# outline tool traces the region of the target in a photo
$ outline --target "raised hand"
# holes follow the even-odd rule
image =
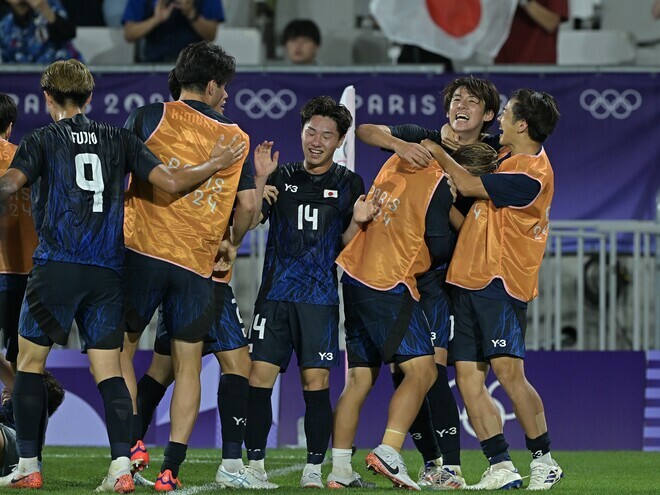
[[[463,143],[460,142],[460,138],[459,134],[454,131],[449,124],[444,124],[441,130],[441,141],[443,146],[453,151],[459,148]]]
[[[239,141],[239,134],[235,135],[227,146],[224,145],[224,135],[220,135],[214,147],[211,152],[211,158],[220,158],[221,165],[220,170],[225,169],[234,164],[242,158],[245,153],[246,147],[246,143],[243,139]]]
[[[159,22],[157,23],[162,23],[168,20],[175,6],[174,3],[167,0],[157,0],[154,9],[153,17]]]
[[[279,151],[276,151],[271,155],[272,148],[274,143],[271,141],[264,141],[255,148],[254,155],[255,177],[266,177],[276,170],[278,165]]]

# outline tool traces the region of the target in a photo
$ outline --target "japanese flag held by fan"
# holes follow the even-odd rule
[[[356,107],[355,89],[353,85],[349,85],[344,90],[341,96],[340,103],[346,107],[350,112],[353,118],[351,126],[347,132],[342,146],[335,151],[333,155],[333,161],[339,164],[347,167],[350,171],[355,171],[355,105]]]
[[[387,38],[395,42],[414,45],[456,60],[464,60],[478,53],[494,58],[508,37],[513,17],[519,0],[371,0],[370,10]]]

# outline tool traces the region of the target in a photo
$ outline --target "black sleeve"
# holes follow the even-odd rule
[[[449,261],[455,244],[455,236],[452,231],[449,220],[449,212],[453,203],[453,199],[446,178],[443,178],[436,190],[431,200],[426,216],[426,226],[425,239],[432,258],[432,267],[436,267]]]
[[[27,178],[26,186],[33,184],[42,174],[45,161],[43,155],[43,149],[38,133],[40,132],[36,131],[23,138],[11,163],[10,168],[14,168],[21,171]]]
[[[388,126],[393,136],[404,141],[414,143],[421,143],[422,140],[429,139],[441,145],[441,136],[439,131],[426,129],[418,125],[410,124],[402,124],[404,125]]]
[[[150,173],[156,167],[162,163],[137,136],[127,133],[123,133],[127,142],[126,146],[127,154],[127,167],[126,172],[130,172],[134,173],[141,179],[147,181]]]
[[[138,108],[131,113],[123,126],[138,136],[143,142],[146,141],[157,127],[162,118],[164,111],[164,103],[159,103],[157,104],[151,104],[147,106]]]
[[[350,206],[344,213],[343,221],[344,225],[344,230],[346,230],[350,224],[353,214],[353,207],[358,198],[363,194],[365,190],[364,183],[363,179],[357,174],[352,174],[351,182],[350,187]]]
[[[76,27],[73,21],[63,17],[56,13],[55,14],[55,21],[51,24],[47,24],[49,39],[56,43],[63,43],[76,37]]]
[[[524,207],[533,202],[540,192],[541,186],[539,181],[523,173],[495,173],[491,174],[485,174],[481,176],[482,183],[494,205],[498,208],[513,206],[514,207]]]
[[[256,189],[256,186],[253,174],[252,165],[251,161],[248,159],[246,159],[243,164],[239,181],[237,189],[237,192],[249,189]]]

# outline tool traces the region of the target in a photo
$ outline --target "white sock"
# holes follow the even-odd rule
[[[236,473],[240,471],[244,467],[242,459],[226,459],[222,458],[222,465],[224,470],[230,473]]]
[[[455,473],[456,475],[461,476],[462,476],[461,466],[459,465],[444,465],[443,468],[447,469]]]
[[[511,471],[515,470],[515,467],[512,461],[502,461],[502,462],[492,465],[491,467],[496,470],[499,469],[506,469]]]
[[[249,462],[249,466],[257,469],[261,471],[265,471],[265,466],[264,459],[259,459],[261,460],[250,460]]]
[[[39,462],[37,457],[30,458],[19,458],[18,467],[18,474],[28,474],[40,471],[39,466]]]
[[[550,452],[547,452],[547,453],[540,457],[535,459],[537,462],[541,462],[549,465],[553,465],[553,460]]]
[[[321,474],[321,464],[315,464],[307,463],[304,468],[304,473],[313,472]]]
[[[351,462],[352,454],[352,449],[344,449],[332,448],[332,472],[336,475],[345,478],[352,476],[353,470]]]

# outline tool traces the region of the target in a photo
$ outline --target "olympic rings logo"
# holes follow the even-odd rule
[[[500,414],[502,422],[502,427],[509,420],[515,419],[515,413],[513,412],[507,413],[502,403],[493,396],[494,391],[502,385],[496,380],[487,387],[487,389],[489,394],[492,398]],[[475,438],[478,438],[470,423],[467,411],[465,407],[461,410],[459,407],[459,417],[464,430],[470,435]],[[451,380],[449,383],[450,388],[456,386],[455,380]]]
[[[253,119],[259,119],[265,116],[275,120],[280,119],[290,110],[295,107],[297,100],[296,95],[290,89],[284,89],[280,90],[276,93],[270,89],[261,89],[256,92],[248,88],[240,90],[236,95],[235,100],[237,106]]]
[[[601,120],[605,119],[611,116],[620,120],[628,118],[632,112],[639,108],[642,102],[642,95],[637,91],[632,89],[628,89],[620,93],[613,89],[607,89],[600,93],[596,90],[592,89],[588,89],[583,91],[580,97],[580,104],[583,109],[591,113],[594,118]]]

